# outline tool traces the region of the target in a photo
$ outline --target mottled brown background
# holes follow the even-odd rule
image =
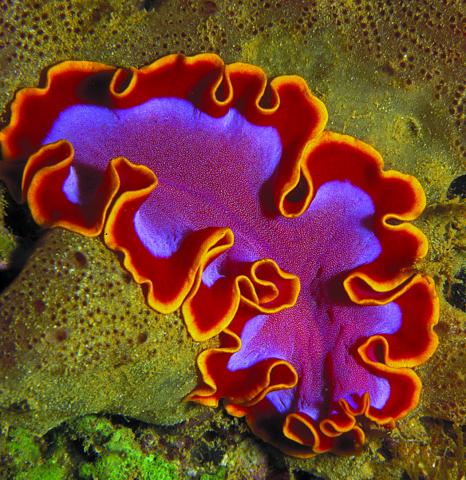
[[[91,60],[122,66],[141,66],[169,53],[181,52],[189,55],[207,51],[219,53],[226,62],[244,61],[260,65],[271,77],[282,74],[299,74],[307,80],[313,92],[325,102],[329,111],[329,128],[361,138],[380,150],[388,167],[415,175],[426,189],[428,206],[417,224],[430,239],[430,252],[416,268],[433,276],[441,299],[441,317],[437,329],[441,344],[435,356],[418,371],[424,383],[421,405],[391,432],[367,424],[369,443],[362,456],[338,458],[328,455],[305,461],[289,460],[249,436],[243,425],[219,412],[195,408],[179,414],[192,419],[165,433],[165,445],[174,446],[180,437],[190,436],[218,455],[195,455],[196,449],[179,444],[177,456],[192,472],[216,466],[222,457],[227,465],[227,478],[340,479],[460,479],[464,473],[462,464],[465,405],[464,311],[465,307],[464,232],[464,144],[464,6],[460,0],[366,1],[361,0],[281,1],[160,0],[32,1],[0,0],[0,124],[8,123],[8,105],[19,88],[36,85],[45,68],[66,59]],[[96,241],[58,232],[44,238],[21,274],[0,297],[0,329],[4,354],[3,369],[22,372],[17,388],[0,389],[0,418],[3,411],[2,435],[6,436],[8,422],[33,422],[35,427],[70,417],[73,412],[137,413],[137,418],[158,419],[162,413],[145,415],[138,400],[88,405],[98,395],[88,377],[76,379],[83,403],[66,407],[57,400],[63,388],[61,376],[85,369],[95,380],[99,374],[109,382],[105,368],[123,367],[117,379],[127,378],[125,394],[142,386],[145,409],[150,385],[142,380],[154,355],[157,362],[178,347],[184,360],[172,367],[183,372],[184,383],[172,400],[177,400],[196,382],[192,361],[199,347],[190,344],[184,333],[181,347],[171,332],[167,338],[144,338],[144,325],[159,326],[160,317],[142,307],[125,307],[138,293],[132,284],[127,295],[117,261]],[[2,191],[0,233],[0,258],[4,285],[14,277],[18,247],[28,254],[38,232],[27,232],[27,222]],[[20,408],[29,396],[35,396],[36,405]],[[175,381],[168,375],[168,383],[159,388],[168,393]],[[79,341],[65,333],[80,328]],[[46,386],[41,396],[31,384]],[[85,343],[85,357],[74,354]],[[39,354],[30,357],[28,344]],[[176,317],[170,324],[183,329]],[[41,411],[47,411],[47,422],[39,415]],[[82,294],[88,295],[84,311]],[[102,359],[100,373],[95,368]],[[133,314],[139,331],[134,330]],[[212,439],[204,433],[215,432]]]

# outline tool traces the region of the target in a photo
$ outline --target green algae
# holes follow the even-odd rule
[[[132,478],[137,478],[143,480],[175,480],[179,478],[178,469],[172,464],[153,454],[144,454],[135,440],[134,434],[129,428],[119,427],[114,429],[108,420],[94,417],[88,417],[75,423],[75,435],[85,437],[84,444],[85,452],[95,447],[95,437],[99,435],[99,453],[97,459],[93,462],[84,462],[79,465],[79,479],[90,480],[97,478],[101,480],[126,480]]]
[[[64,480],[67,476],[67,470],[59,462],[62,451],[57,450],[52,457],[45,459],[41,451],[38,437],[23,428],[17,428],[10,432],[8,440],[5,443],[5,449],[4,454],[13,466],[10,469],[11,474],[15,480]]]
[[[18,473],[15,478],[17,480],[64,480],[66,477],[64,472],[62,468],[56,464],[50,463],[45,463],[47,464],[40,465],[27,470],[23,472]]]
[[[90,416],[77,419],[68,428],[75,446],[78,441],[86,457],[77,456],[72,445],[63,433],[55,436],[54,442],[47,447],[52,453],[45,454],[44,441],[23,428],[12,429],[1,453],[4,463],[9,463],[10,467],[4,477],[19,480],[62,480],[76,478],[80,480],[126,480],[130,479],[149,480],[176,480],[180,478],[178,466],[166,461],[160,456],[153,453],[148,454],[143,452],[131,429],[120,425],[115,426],[107,419]],[[68,460],[71,454],[75,456],[75,467]],[[3,471],[0,467],[0,476]]]
[[[208,410],[204,419],[194,418],[175,427],[156,427],[140,423],[127,423],[124,419],[118,418],[109,419],[96,416],[88,416],[71,421],[67,424],[63,434],[64,438],[71,439],[73,443],[81,445],[85,459],[79,463],[79,474],[84,478],[109,478],[174,479],[193,478],[197,480],[218,480],[244,478],[240,476],[230,476],[231,468],[222,461],[222,466],[217,465],[219,461],[215,446],[221,443],[230,445],[232,460],[237,461],[233,452],[239,436],[225,434],[237,420],[224,415],[221,411]],[[223,434],[212,436],[213,428]],[[247,478],[252,469],[244,470]]]
[[[224,480],[226,477],[227,471],[225,467],[220,467],[218,471],[216,473],[212,474],[202,474],[200,478],[200,480]]]
[[[0,478],[15,480],[73,480],[176,480],[181,479],[208,480],[235,480],[241,478],[249,478],[249,471],[256,478],[253,470],[245,470],[243,475],[237,475],[226,465],[211,467],[205,457],[199,458],[197,465],[192,462],[189,467],[181,460],[187,458],[197,448],[185,448],[177,439],[176,430],[171,434],[162,428],[158,433],[150,426],[142,424],[128,424],[121,418],[111,419],[94,415],[77,418],[65,424],[44,439],[33,434],[22,428],[11,429],[6,438],[0,437]],[[205,419],[203,427],[200,422],[194,431],[198,430],[195,441],[200,442],[208,429],[212,428],[215,422],[223,422],[220,417],[216,419]],[[176,449],[167,448],[172,440],[177,444]],[[178,458],[167,459],[173,452],[177,452]],[[178,431],[181,433],[187,429],[181,426]],[[225,417],[228,423],[231,418]]]
[[[40,448],[35,437],[24,428],[18,428],[11,433],[7,446],[7,452],[11,457],[17,466],[26,465],[33,465],[38,462],[41,457]]]

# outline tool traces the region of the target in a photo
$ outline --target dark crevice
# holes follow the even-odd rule
[[[463,267],[454,277],[452,281],[447,280],[444,284],[443,288],[443,292],[445,297],[449,304],[465,312],[466,312],[466,268]]]
[[[296,470],[293,472],[295,480],[324,480],[324,478],[305,471],[303,470]]]
[[[457,442],[457,432],[455,431],[455,427],[454,422],[443,419],[428,416],[424,416],[420,418],[420,422],[428,429],[435,425],[437,425],[441,427],[443,431],[453,442]]]
[[[33,251],[37,242],[42,234],[42,229],[34,222],[30,213],[27,207],[18,204],[5,192],[6,202],[4,219],[4,225],[15,237],[17,241],[17,248],[13,251],[9,260],[8,268],[4,270],[0,270],[0,292],[4,290],[16,277],[20,272]]]
[[[40,227],[34,222],[28,209],[23,205],[18,204],[6,193],[6,202],[5,215],[4,219],[6,227],[14,236],[35,241],[40,237]]]
[[[447,191],[447,198],[452,199],[458,197],[463,200],[466,198],[466,175],[462,175],[454,179],[451,183]]]
[[[148,12],[153,11],[160,7],[163,2],[163,0],[143,0],[142,5],[142,9],[146,10]]]
[[[394,440],[390,437],[387,437],[382,440],[381,447],[376,451],[385,458],[385,460],[389,461],[393,460],[396,456],[396,444]]]

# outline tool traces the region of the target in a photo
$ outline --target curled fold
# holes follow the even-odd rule
[[[155,183],[155,177],[150,170],[142,166],[135,166],[123,158],[115,158],[108,165],[96,189],[86,198],[84,203],[73,202],[69,200],[64,188],[65,183],[69,177],[74,153],[72,145],[64,140],[43,147],[35,154],[31,156],[24,170],[22,181],[22,189],[23,197],[28,201],[34,220],[39,224],[49,227],[60,227],[67,228],[87,236],[98,236],[102,231],[106,214],[116,195],[120,193],[128,171],[131,170],[131,175],[143,182]]]
[[[228,369],[228,361],[232,353],[237,352],[241,346],[241,339],[232,331],[226,328],[221,335],[221,348],[207,349],[198,356],[198,366],[201,372],[203,383],[190,393],[187,399],[201,403],[208,406],[217,406],[220,398],[233,399],[239,405],[244,406],[257,404],[270,392],[294,387],[298,380],[298,375],[293,366],[283,360],[271,358],[258,363],[249,369],[232,372]],[[223,382],[218,379],[228,376],[228,381]]]
[[[321,136],[309,142],[303,155],[302,175],[307,184],[305,204],[309,204],[315,192],[328,181],[338,179],[349,181],[369,194],[375,209],[375,219],[371,227],[381,244],[381,253],[375,260],[359,267],[344,278],[343,284],[351,300],[357,303],[367,303],[373,300],[373,304],[377,304],[377,293],[393,292],[412,275],[411,267],[416,260],[425,256],[427,249],[427,240],[420,230],[406,222],[417,218],[425,207],[425,197],[422,187],[414,177],[393,171],[383,171],[383,160],[379,153],[369,145],[352,137],[325,131]],[[394,225],[387,222],[394,219],[401,223]],[[379,300],[380,305],[386,303],[386,298]],[[361,288],[362,284],[367,284],[368,288]]]
[[[192,289],[196,291],[204,266],[233,245],[233,236],[231,230],[227,228],[210,228],[192,232],[184,238],[179,249],[172,255],[166,258],[150,255],[134,228],[127,228],[133,221],[135,215],[144,201],[147,194],[140,195],[136,192],[132,192],[116,204],[110,215],[105,228],[105,242],[110,248],[123,252],[125,256],[124,265],[132,274],[137,283],[146,284],[148,288],[147,299],[150,306],[163,313],[168,313],[178,309]],[[222,282],[214,289],[218,293],[223,286]],[[172,278],[171,282],[167,282],[167,278]]]
[[[71,105],[84,103],[106,105],[110,96],[106,89],[115,71],[114,67],[94,62],[74,61],[66,61],[52,67],[47,71],[46,84],[43,88],[27,88],[19,90],[11,107],[11,116],[9,124],[0,133],[0,140],[4,162],[16,162],[20,159],[25,160],[41,147],[43,139],[54,121],[62,111]]]
[[[243,272],[234,274],[220,279],[209,288],[202,283],[202,267],[193,287],[182,308],[183,314],[188,330],[193,338],[198,341],[204,340],[224,330],[237,314],[240,302],[247,304],[258,312],[267,313],[277,312],[290,307],[295,304],[300,289],[299,278],[295,276],[282,271],[272,259],[263,259],[246,266]]]

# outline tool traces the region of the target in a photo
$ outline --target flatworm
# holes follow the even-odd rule
[[[381,156],[370,146],[351,137],[324,130],[328,112],[299,76],[281,76],[268,83],[262,69],[239,63],[225,66],[220,58],[209,53],[192,57],[170,55],[142,69],[120,69],[92,62],[64,62],[49,69],[45,87],[20,90],[13,103],[10,123],[0,134],[3,160],[0,164],[1,176],[16,197],[27,201],[35,221],[45,227],[63,227],[87,236],[101,236],[108,247],[122,253],[124,266],[145,289],[149,306],[162,313],[180,309],[192,338],[198,342],[220,334],[220,347],[203,351],[197,360],[202,380],[189,399],[214,406],[222,399],[232,415],[245,416],[253,431],[288,454],[304,457],[327,451],[342,452],[358,450],[365,438],[356,418],[362,415],[388,427],[417,405],[422,384],[411,368],[422,363],[434,352],[438,341],[433,329],[438,317],[437,297],[431,278],[414,272],[413,263],[426,254],[427,242],[422,233],[409,223],[422,212],[426,199],[416,178],[393,171],[384,171]]]

